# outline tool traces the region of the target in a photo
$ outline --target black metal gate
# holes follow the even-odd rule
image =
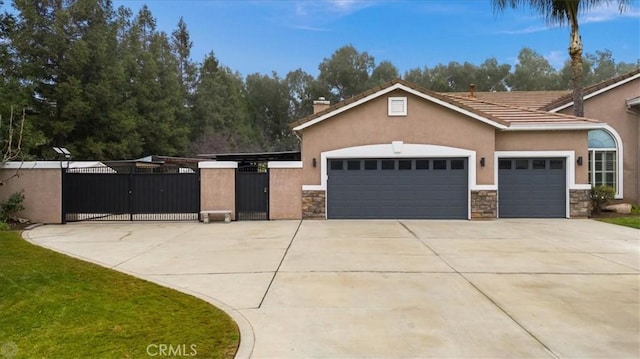
[[[164,220],[169,221],[198,220],[200,208],[200,180],[198,168],[175,168],[170,172],[154,172],[155,169],[130,167],[98,167],[96,168],[74,168],[66,170],[63,174],[63,221],[68,222],[87,220],[118,221],[147,221]]]
[[[269,196],[268,198],[269,178],[267,163],[258,163],[249,165],[239,166],[236,175],[236,218],[239,220],[265,220],[269,219],[268,209]]]

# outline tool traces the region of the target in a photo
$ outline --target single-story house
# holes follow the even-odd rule
[[[640,142],[640,69],[585,89],[584,103],[585,117],[573,117],[572,96],[568,91],[436,93],[404,80],[394,80],[334,105],[322,99],[314,102],[314,113],[293,123],[292,127],[301,139],[302,181],[302,218],[432,218],[455,219],[481,218],[546,217],[568,218],[589,216],[590,206],[589,192],[593,185],[610,185],[616,189],[616,199],[638,203],[640,191],[638,177]]]

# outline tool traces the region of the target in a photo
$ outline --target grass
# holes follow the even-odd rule
[[[630,216],[624,216],[604,218],[597,218],[598,221],[619,225],[625,226],[637,229],[640,229],[640,215],[632,215]]]
[[[233,358],[239,342],[239,333],[236,325],[224,312],[197,298],[121,273],[78,260],[31,244],[22,239],[19,232],[0,232],[0,342],[1,354],[10,354],[17,349],[16,358],[137,358],[158,356],[163,344],[167,355],[171,351],[175,357],[186,356],[197,358]]]

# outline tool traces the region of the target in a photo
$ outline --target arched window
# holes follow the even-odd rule
[[[618,173],[617,152],[618,150],[616,141],[612,135],[607,131],[602,129],[588,131],[589,161],[588,160],[589,182],[592,186],[597,186],[604,185],[612,187],[616,189],[616,193],[619,193],[618,186]]]

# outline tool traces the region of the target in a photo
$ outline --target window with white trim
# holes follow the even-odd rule
[[[592,186],[597,186],[604,185],[612,187],[619,193],[617,180],[618,176],[617,150],[618,151],[615,139],[609,132],[601,129],[589,131],[588,136],[589,156],[588,160],[589,182]]]
[[[407,116],[407,97],[388,97],[388,116]]]

